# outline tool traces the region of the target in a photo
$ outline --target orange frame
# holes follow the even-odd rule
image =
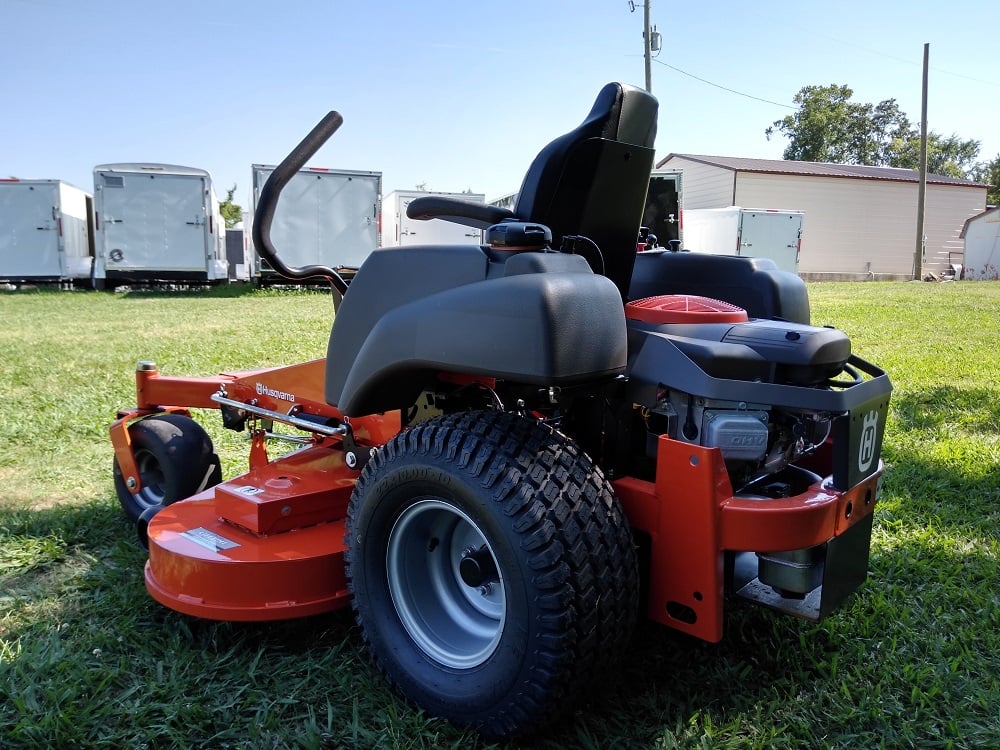
[[[209,619],[262,620],[308,615],[344,606],[348,596],[343,572],[344,516],[358,470],[346,465],[340,437],[314,436],[306,447],[273,461],[267,456],[263,430],[252,430],[249,472],[159,511],[150,523],[146,584],[153,597],[172,609]],[[655,481],[624,477],[612,482],[630,524],[651,538],[647,616],[656,621],[712,643],[722,639],[726,552],[795,550],[817,546],[839,536],[873,512],[882,468],[846,493],[828,488],[820,481],[798,496],[763,501],[735,498],[720,449],[702,447],[660,436]],[[211,396],[224,391],[226,398],[284,413],[294,404],[297,413],[349,421],[324,400],[324,359],[302,364],[198,378],[163,377],[152,363],[140,363],[136,373],[137,407],[120,411],[110,430],[114,451],[130,491],[142,489],[128,435],[130,422],[164,412],[188,413],[191,408],[220,409]],[[349,420],[356,441],[367,448],[383,445],[402,429],[399,412]],[[670,613],[671,603],[694,615],[682,620]]]
[[[134,495],[142,488],[140,475],[135,463],[128,431],[129,423],[154,414],[175,413],[189,415],[192,408],[219,409],[220,405],[211,399],[213,395],[223,392],[231,399],[259,406],[272,411],[285,412],[294,403],[301,413],[350,422],[357,443],[372,447],[383,444],[399,431],[399,413],[369,416],[349,421],[339,410],[325,403],[324,388],[325,358],[295,365],[222,374],[210,377],[170,377],[161,375],[153,362],[139,362],[136,371],[137,407],[119,411],[109,430],[114,451],[128,488]],[[251,452],[252,464],[266,462],[266,456],[261,453],[263,442],[258,435]]]
[[[663,436],[659,437],[657,469],[654,483],[627,476],[612,482],[631,525],[651,536],[651,552],[647,614],[651,619],[712,643],[722,639],[725,590],[725,553],[741,551],[769,552],[803,549],[819,545],[841,535],[873,511],[882,469],[845,493],[828,488],[820,481],[798,496],[761,501],[735,498],[720,449],[692,445]],[[672,602],[694,613],[693,622],[682,621],[667,611]]]

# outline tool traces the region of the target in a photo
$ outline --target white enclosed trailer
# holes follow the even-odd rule
[[[249,281],[252,267],[251,258],[252,254],[248,246],[248,241],[244,232],[244,224],[241,222],[226,230],[225,238],[228,268],[228,278],[230,282],[241,281]]]
[[[159,163],[117,163],[100,165],[94,168],[94,195],[96,222],[95,279],[97,283],[163,282],[225,282],[228,274],[224,225],[210,174],[201,169]]]
[[[281,260],[291,267],[320,265],[338,269],[357,268],[379,244],[381,201],[381,172],[342,170],[310,167],[297,172],[282,191],[272,223],[270,237]],[[254,164],[252,168],[252,205],[255,212],[265,182],[274,170],[275,166]],[[253,249],[254,275],[263,280],[275,274]],[[252,237],[251,222],[246,222],[248,237]]]
[[[693,252],[766,258],[773,260],[780,269],[791,272],[797,272],[805,212],[794,210],[768,209],[754,209],[731,206],[726,208],[686,210],[684,214],[684,234],[683,249]]]
[[[472,203],[485,204],[485,194],[465,193],[433,192],[414,190],[410,191],[394,191],[385,196],[383,203],[383,225],[382,246],[399,246],[435,244],[480,244],[482,240],[482,232],[474,228],[440,219],[418,220],[407,217],[406,208],[415,198],[429,196],[454,198]]]
[[[51,179],[20,180],[12,178],[0,180],[0,280],[11,282],[65,282],[90,284],[93,259],[92,196],[81,189],[59,180]]]

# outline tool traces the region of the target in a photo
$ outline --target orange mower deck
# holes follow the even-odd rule
[[[195,498],[163,508],[148,526],[149,560],[144,571],[147,589],[157,601],[175,610],[207,619],[249,621],[282,619],[322,613],[348,604],[343,566],[344,538],[343,518],[353,482],[340,451],[321,445],[302,450],[217,486]]]
[[[343,571],[344,515],[357,472],[346,465],[342,438],[315,435],[306,446],[274,461],[268,457],[264,429],[251,429],[250,472],[158,510],[146,529],[150,555],[144,571],[147,589],[157,601],[180,612],[209,619],[248,621],[283,619],[311,615],[345,606],[348,598]],[[139,492],[143,486],[129,437],[128,426],[146,417],[170,413],[189,414],[189,408],[219,408],[218,395],[280,414],[287,412],[289,401],[294,400],[293,418],[343,421],[343,415],[322,400],[323,359],[296,365],[198,378],[161,376],[153,362],[141,362],[136,372],[137,408],[120,411],[110,430],[116,457],[131,492]],[[366,446],[380,445],[399,430],[398,413],[362,418],[352,422],[353,434]]]

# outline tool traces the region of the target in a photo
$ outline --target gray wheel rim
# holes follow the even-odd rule
[[[133,496],[138,505],[145,508],[162,504],[165,498],[165,480],[162,468],[157,458],[150,452],[146,450],[138,450],[135,454],[135,459],[142,486],[139,492]]]
[[[484,535],[468,515],[452,505],[439,499],[428,498],[420,500],[406,509],[396,521],[390,533],[387,548],[387,573],[389,589],[395,609],[405,630],[416,644],[428,657],[449,668],[468,669],[483,664],[495,651],[502,635],[506,614],[506,600],[502,573],[498,573],[483,585],[468,585],[460,573],[459,566],[472,550],[478,550],[480,555],[488,554],[494,568],[498,568],[495,555]]]

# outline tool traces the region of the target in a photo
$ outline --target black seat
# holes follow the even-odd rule
[[[505,220],[538,222],[552,229],[554,246],[558,248],[565,236],[582,236],[596,244],[602,257],[598,268],[614,282],[624,297],[627,293],[634,261],[639,227],[654,156],[653,145],[656,131],[657,101],[646,91],[620,83],[609,83],[601,90],[589,114],[578,127],[548,144],[533,161],[526,174],[513,210],[433,196],[421,197],[408,204],[407,216],[417,219],[442,218],[482,229]]]

